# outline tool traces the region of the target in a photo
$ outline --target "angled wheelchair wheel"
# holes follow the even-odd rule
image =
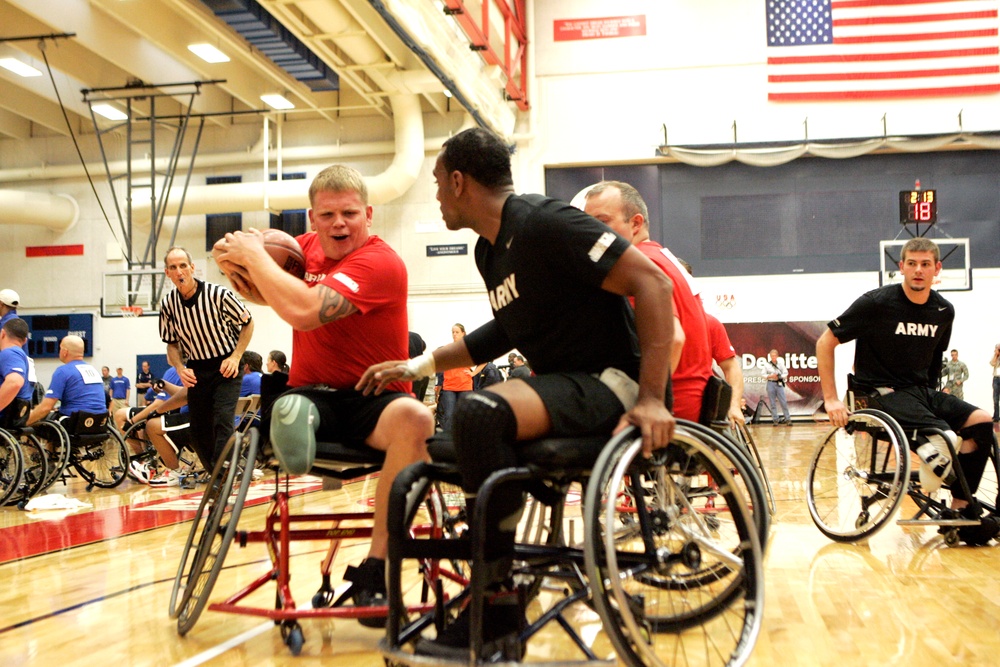
[[[31,425],[35,435],[46,451],[48,465],[46,477],[38,493],[43,493],[64,476],[70,457],[70,445],[65,429],[54,422],[46,421],[41,421]]]
[[[641,439],[635,429],[626,430],[606,445],[587,487],[585,506],[585,566],[593,592],[593,603],[621,660],[632,667],[669,664],[708,666],[744,664],[756,641],[763,616],[763,571],[759,534],[723,454],[698,431],[679,422],[673,443],[647,460],[642,456]],[[715,480],[717,497],[730,509],[723,516],[706,507],[706,496],[700,490],[708,476]]]
[[[718,453],[719,463],[734,474],[734,481],[743,497],[747,500],[749,509],[761,543],[762,550],[766,551],[771,521],[771,513],[769,509],[767,489],[761,475],[747,450],[731,437],[701,424],[687,422],[685,428],[711,447]],[[701,491],[707,494],[707,510],[714,510],[717,519],[722,519],[728,510],[724,496],[717,498],[715,494],[715,481],[709,476],[706,487]]]
[[[197,547],[191,552],[190,546],[182,556],[181,568],[190,559],[190,565],[185,578],[179,570],[171,600],[173,604],[179,592],[180,598],[176,608],[178,633],[183,636],[193,627],[207,603],[232,541],[253,475],[252,471],[257,454],[259,435],[255,428],[247,434],[234,434],[219,459],[205,493],[208,503],[203,499],[206,514]],[[193,545],[194,540],[189,538],[189,544]],[[192,525],[192,533],[198,525]]]
[[[129,465],[129,457],[123,438],[117,430],[108,426],[103,439],[87,438],[82,442],[74,444],[71,461],[77,471],[89,486],[103,488],[115,488],[125,479]]]
[[[880,411],[865,409],[851,414],[847,426],[831,430],[815,449],[809,470],[807,488],[807,502],[812,519],[821,532],[832,540],[843,542],[854,542],[871,537],[889,523],[907,492],[910,476],[910,456],[906,438],[898,424],[888,415]]]
[[[6,504],[11,497],[20,488],[23,468],[23,457],[21,449],[17,441],[6,431],[0,429],[0,505]]]
[[[982,478],[975,494],[981,505],[988,511],[996,515],[1000,510],[1000,487],[998,487],[998,478],[1000,478],[1000,449],[994,443],[990,457],[986,464]]]
[[[16,505],[23,510],[25,503],[38,493],[45,481],[48,471],[48,464],[45,447],[32,434],[21,434],[15,436],[22,455],[23,463],[21,479],[18,487],[8,499],[8,504]]]
[[[760,454],[753,437],[746,425],[739,421],[736,426],[730,429],[733,435],[733,439],[737,441],[744,449],[748,454],[751,461],[766,492],[768,504],[767,508],[772,515],[776,512],[776,508],[773,491],[771,484],[764,468]]]

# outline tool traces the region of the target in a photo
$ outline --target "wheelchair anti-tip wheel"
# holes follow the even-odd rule
[[[865,409],[852,413],[846,426],[831,430],[816,448],[810,465],[807,487],[807,502],[812,519],[821,532],[832,540],[843,542],[853,542],[872,537],[891,520],[907,492],[910,475],[910,454],[905,436],[896,421],[881,411]]]
[[[194,626],[206,604],[222,567],[235,532],[251,481],[254,462],[257,454],[259,435],[255,428],[246,435],[236,433],[231,437],[219,458],[204,494],[198,516],[192,527],[181,561],[171,598],[172,611],[176,611],[178,633],[183,636]],[[185,566],[188,562],[190,566],[185,577]]]
[[[757,640],[763,616],[763,574],[760,541],[746,502],[721,454],[696,431],[679,422],[672,444],[647,460],[642,456],[641,439],[635,430],[624,431],[604,448],[588,485],[585,503],[585,563],[595,606],[620,659],[632,667],[671,664],[703,667],[744,664]],[[705,495],[699,491],[706,475],[715,479],[717,499],[730,509],[723,515],[707,509]]]

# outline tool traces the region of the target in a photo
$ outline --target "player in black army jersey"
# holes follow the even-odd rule
[[[832,321],[817,343],[817,360],[827,413],[835,427],[847,424],[848,413],[836,390],[834,348],[841,343],[856,340],[854,371],[857,391],[876,395],[880,408],[895,418],[904,428],[931,427],[954,431],[962,437],[958,460],[972,493],[978,488],[994,440],[989,414],[949,394],[937,390],[941,359],[949,344],[955,307],[930,287],[941,268],[939,249],[932,240],[914,237],[903,247],[899,266],[904,282],[870,291],[855,301],[844,314]],[[980,525],[959,527],[959,538],[971,545],[983,545],[1000,533],[1000,521],[993,517],[983,517]],[[978,505],[971,506],[956,484],[952,488],[953,508],[974,519],[980,519]]]
[[[446,142],[434,169],[442,215],[449,229],[471,228],[480,235],[475,257],[487,289],[494,319],[450,345],[408,361],[391,361],[369,368],[357,387],[378,391],[394,378],[420,378],[436,371],[489,361],[517,347],[537,374],[463,394],[456,407],[452,431],[465,491],[473,495],[492,472],[516,464],[516,443],[549,435],[569,436],[611,433],[629,423],[641,428],[644,451],[665,447],[673,436],[674,420],[665,403],[673,334],[672,285],[664,273],[628,242],[601,223],[565,203],[536,195],[514,195],[508,147],[494,134],[479,128],[463,131]],[[513,555],[514,532],[524,501],[521,491],[506,487],[492,498],[487,519],[489,534],[487,558],[501,562]],[[420,642],[418,652],[468,660],[468,625],[462,616],[430,642]],[[519,610],[506,603],[486,604],[483,639],[488,649],[519,628]],[[635,296],[634,315],[626,298]]]

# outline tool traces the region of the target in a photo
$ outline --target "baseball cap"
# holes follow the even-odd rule
[[[0,290],[0,302],[6,305],[14,307],[18,306],[19,302],[19,295],[14,290],[8,289]]]

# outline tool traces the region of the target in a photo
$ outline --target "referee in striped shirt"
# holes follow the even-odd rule
[[[240,360],[250,341],[254,327],[249,311],[230,289],[194,278],[194,266],[190,255],[183,247],[171,247],[165,257],[165,272],[176,288],[164,297],[160,307],[159,325],[161,338],[167,345],[167,362],[176,369],[184,386],[188,388],[190,426],[194,448],[206,470],[211,471],[234,429],[233,417],[241,386]]]

